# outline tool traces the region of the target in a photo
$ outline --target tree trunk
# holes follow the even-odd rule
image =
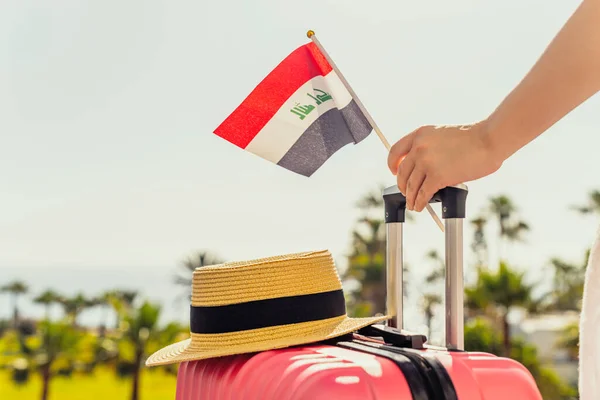
[[[42,367],[42,391],[41,400],[48,400],[49,387],[50,379],[50,363],[48,363]]]
[[[115,308],[115,322],[114,329],[117,330],[119,329],[121,320],[121,317],[118,311]]]
[[[510,357],[511,347],[510,332],[510,328],[508,320],[508,311],[503,315],[502,319],[503,327],[503,337],[504,347],[505,357]]]
[[[433,314],[430,310],[426,310],[425,315],[426,313],[426,323],[428,331],[428,339],[431,340],[431,334],[432,326]]]
[[[142,351],[138,349],[136,352],[134,369],[133,373],[132,392],[131,396],[131,400],[139,400],[139,389],[141,362],[142,355]]]
[[[18,296],[17,294],[13,294],[12,299],[13,297],[13,328],[16,329],[18,328],[19,313],[18,310]]]
[[[431,340],[431,325],[433,318],[433,316],[431,315],[427,315],[426,320],[427,318],[427,339]]]
[[[98,329],[100,338],[104,338],[107,326],[108,314],[108,306],[104,306],[103,309],[101,320]]]

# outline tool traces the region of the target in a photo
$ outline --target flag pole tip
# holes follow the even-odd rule
[[[308,30],[307,33],[307,37],[310,38],[314,35],[315,35],[315,32],[312,30]]]

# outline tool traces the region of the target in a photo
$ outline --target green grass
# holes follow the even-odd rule
[[[129,400],[131,393],[131,378],[118,379],[113,371],[105,368],[98,368],[92,375],[75,375],[71,378],[57,377],[50,382],[49,400]],[[168,374],[161,370],[152,370],[144,369],[141,376],[140,395],[140,400],[173,400],[175,396],[176,377]],[[41,396],[41,380],[39,374],[32,374],[28,383],[23,386],[16,386],[11,379],[10,373],[5,370],[0,370],[0,400],[39,400]]]

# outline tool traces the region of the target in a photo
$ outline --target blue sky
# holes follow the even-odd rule
[[[1,278],[28,278],[34,290],[41,290],[51,280],[68,292],[85,287],[107,271],[114,271],[107,284],[123,275],[117,285],[144,281],[137,276],[146,272],[157,280],[143,289],[162,299],[171,299],[178,290],[168,280],[181,259],[196,249],[210,249],[229,261],[325,247],[342,263],[350,243],[350,232],[359,211],[353,205],[365,191],[395,182],[386,167],[386,151],[374,133],[360,145],[344,147],[311,178],[299,176],[235,147],[211,133],[266,74],[293,49],[307,41],[305,31],[313,29],[391,143],[420,125],[467,123],[486,117],[528,70],[579,3],[574,0],[551,2],[541,0],[469,1],[305,1],[301,3],[274,1],[231,2],[158,1],[62,1],[49,4],[27,0],[0,3],[0,260]],[[511,159],[494,175],[469,184],[468,214],[473,217],[492,194],[509,194],[533,228],[526,245],[510,246],[510,260],[536,277],[546,273],[544,266],[552,255],[578,261],[594,237],[597,221],[574,214],[567,207],[584,199],[588,191],[599,187],[597,152],[600,147],[600,100],[597,95]],[[425,212],[406,231],[407,260],[415,267],[415,279],[423,276],[423,256],[429,248],[443,249],[443,236]],[[465,229],[467,261],[472,230]]]

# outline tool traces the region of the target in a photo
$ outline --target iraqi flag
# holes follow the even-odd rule
[[[331,157],[334,153],[347,144],[360,142],[371,133],[372,127],[326,58],[312,41],[294,50],[267,76],[258,85],[222,124],[215,130],[215,134],[244,149],[289,170],[305,176],[310,176]]]

